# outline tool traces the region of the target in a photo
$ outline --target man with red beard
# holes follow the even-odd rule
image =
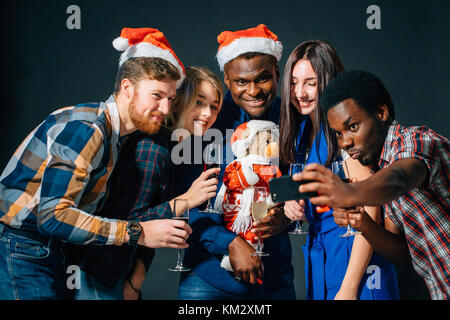
[[[173,200],[168,200],[171,194],[170,181],[170,132],[161,125],[170,108],[170,103],[174,98],[175,90],[169,95],[168,104],[152,109],[144,108],[165,95],[165,87],[159,85],[166,80],[153,76],[155,83],[140,80],[142,72],[158,60],[142,57],[133,57],[123,63],[117,75],[114,93],[107,102],[122,104],[122,100],[129,101],[128,120],[138,130],[120,137],[120,154],[110,180],[108,194],[102,208],[96,213],[103,217],[136,221],[142,221],[172,217]],[[79,300],[137,299],[140,295],[140,290],[155,253],[153,248],[145,248],[141,246],[87,246],[70,244],[67,248],[67,265],[78,265],[81,269],[80,288],[69,293],[70,297]],[[187,192],[177,198],[188,199],[190,207],[198,205],[206,200],[206,191],[212,186],[212,181],[205,181],[208,176],[205,172],[191,187]],[[146,30],[126,28],[122,31],[122,36],[134,41]],[[136,52],[147,50],[148,45],[144,42],[130,47]],[[117,50],[117,43],[120,39],[114,41]]]
[[[144,212],[139,217],[139,222],[128,219],[118,219],[98,212],[104,203],[108,189],[111,173],[117,162],[122,138],[136,131],[141,131],[150,134],[157,132],[175,94],[177,81],[185,70],[160,30],[150,28],[132,29],[125,28],[122,32],[122,37],[114,41],[114,46],[125,51],[121,57],[114,96],[105,102],[80,104],[55,111],[33,130],[15,152],[0,178],[0,299],[62,299],[65,289],[65,244],[107,246],[140,245],[153,248],[160,247],[185,248],[187,239],[192,230],[185,222],[178,220],[154,220],[150,214]],[[152,215],[158,218],[172,218],[172,200],[160,215]]]

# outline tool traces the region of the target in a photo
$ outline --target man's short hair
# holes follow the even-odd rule
[[[126,78],[129,79],[132,84],[135,85],[141,80],[145,79],[156,80],[170,79],[176,81],[180,79],[180,74],[177,68],[167,60],[155,57],[138,57],[129,59],[121,65],[117,73],[114,88],[114,93],[118,94],[120,90],[122,80]]]
[[[372,74],[371,73],[359,70],[350,71],[341,73],[331,80],[322,93],[320,97],[320,106],[325,113],[338,104],[348,99],[352,99],[372,117],[376,112],[379,106],[386,105],[389,111],[390,120],[395,119],[395,109],[389,93],[379,78]]]

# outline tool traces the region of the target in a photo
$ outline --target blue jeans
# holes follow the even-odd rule
[[[32,239],[12,233],[10,228],[0,222],[0,300],[18,300],[64,299],[65,281],[64,254],[60,248],[55,246],[56,241],[51,239],[46,242]]]
[[[202,279],[193,272],[181,273],[178,295],[178,300],[295,300],[296,298],[295,290],[293,284],[283,288],[278,288],[275,290],[268,290],[265,285],[249,285],[249,291],[247,295],[243,296],[239,296],[218,289]]]
[[[80,279],[79,288],[73,290],[71,298],[75,300],[123,300],[123,285],[124,277],[118,281],[114,289],[111,289],[105,286],[93,277],[89,275],[80,269]]]

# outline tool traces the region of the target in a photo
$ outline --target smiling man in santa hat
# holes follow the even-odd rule
[[[183,67],[161,31],[151,28],[130,29],[125,27],[120,38],[113,45],[118,49],[125,50],[121,57],[114,93],[106,102],[80,104],[55,111],[33,130],[15,152],[0,178],[0,282],[0,299],[62,299],[65,287],[64,244],[107,246],[140,245],[153,248],[160,247],[187,248],[186,239],[193,230],[184,222],[179,220],[151,220],[155,218],[171,218],[173,204],[169,203],[159,214],[144,213],[139,218],[142,222],[100,217],[97,211],[104,202],[111,173],[117,162],[122,137],[138,131],[148,134],[157,133],[175,95],[177,81],[182,79],[184,72]]]
[[[286,227],[289,223],[279,209],[274,209],[261,221],[262,225],[259,229],[255,227],[252,232],[261,233],[264,240],[264,249],[271,254],[261,259],[250,255],[256,250],[240,236],[224,227],[221,215],[210,214],[206,216],[194,209],[190,211],[190,224],[195,227],[190,245],[185,254],[185,261],[194,271],[182,274],[179,287],[179,299],[296,299],[293,281],[293,268],[291,262],[291,246]],[[261,24],[256,27],[244,30],[222,32],[218,37],[219,46],[217,57],[220,68],[224,73],[224,82],[229,90],[224,99],[222,109],[213,127],[220,130],[224,139],[225,160],[222,166],[218,189],[220,189],[226,165],[233,160],[230,146],[226,146],[227,134],[231,134],[240,125],[253,119],[268,120],[278,124],[280,113],[280,99],[277,95],[279,72],[278,62],[282,53],[282,45],[278,38],[267,26]],[[217,256],[228,255],[234,272],[229,272],[220,267],[220,262]]]

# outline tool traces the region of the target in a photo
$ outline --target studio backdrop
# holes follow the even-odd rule
[[[277,35],[285,48],[279,65],[282,73],[289,53],[300,43],[309,39],[324,39],[334,46],[347,70],[360,69],[374,73],[382,80],[391,94],[396,110],[397,119],[404,125],[426,125],[446,137],[450,136],[449,118],[450,84],[450,25],[449,18],[450,2],[446,0],[413,1],[321,0],[238,1],[234,0],[220,1],[163,1],[49,0],[31,1],[2,2],[2,96],[0,120],[2,124],[0,164],[2,171],[12,154],[29,132],[34,128],[50,113],[58,108],[85,102],[106,100],[112,91],[120,54],[112,46],[112,40],[119,36],[122,27],[154,27],[163,31],[178,56],[186,66],[195,65],[208,67],[222,78],[215,56],[217,49],[217,35],[222,31],[249,28],[264,23]],[[176,250],[159,248],[143,289],[143,299],[175,299],[179,275],[167,271],[167,267],[174,262]],[[397,267],[402,299],[428,299],[428,294],[422,281],[409,266]],[[300,248],[306,239],[296,235],[292,238],[297,298],[304,299],[303,253]]]

